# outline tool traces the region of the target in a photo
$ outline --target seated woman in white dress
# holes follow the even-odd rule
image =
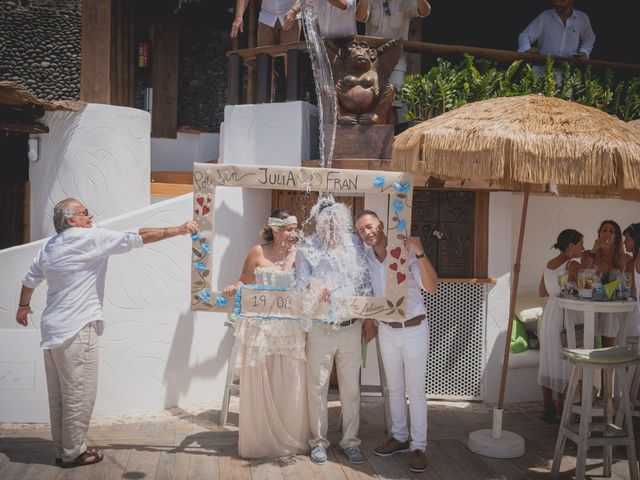
[[[544,309],[540,327],[540,348],[538,382],[542,389],[544,404],[544,412],[543,419],[551,423],[557,422],[558,414],[562,412],[564,400],[564,393],[568,383],[571,368],[569,363],[561,357],[562,346],[561,341],[561,333],[564,323],[564,310],[559,304],[557,297],[561,290],[559,277],[567,275],[563,280],[576,281],[577,275],[580,268],[580,263],[572,260],[580,258],[584,250],[582,233],[572,229],[566,229],[559,234],[556,243],[552,246],[560,251],[558,255],[547,262],[539,287],[539,296],[544,297],[549,297]],[[557,407],[553,404],[553,391],[557,393]]]
[[[235,322],[235,339],[230,362],[240,378],[239,437],[238,449],[240,457],[247,458],[277,457],[307,452],[309,434],[306,393],[305,334],[301,324],[287,320],[256,320],[237,316]],[[288,287],[295,281],[293,268],[297,238],[298,222],[295,216],[284,210],[275,210],[261,232],[263,243],[254,246],[247,255],[241,276],[238,280],[224,289],[225,295],[232,296],[240,285],[261,284],[272,287]]]

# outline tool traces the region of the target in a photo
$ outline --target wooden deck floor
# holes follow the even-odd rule
[[[262,461],[240,459],[237,454],[237,414],[230,413],[230,425],[221,429],[215,422],[217,410],[206,410],[196,415],[183,412],[164,420],[95,426],[91,426],[88,437],[89,443],[104,450],[106,459],[98,465],[62,470],[53,464],[52,444],[47,426],[23,427],[0,424],[0,480],[123,479],[167,480],[186,479],[309,480],[428,479],[432,480],[513,479],[531,480],[548,479],[557,429],[539,419],[540,406],[513,407],[505,412],[505,429],[518,433],[526,439],[526,455],[512,460],[499,460],[482,457],[469,452],[466,447],[466,437],[470,431],[490,427],[491,409],[483,405],[468,405],[464,407],[436,402],[429,402],[429,444],[427,449],[428,469],[423,475],[408,472],[408,455],[404,454],[382,459],[373,454],[373,448],[385,440],[381,406],[367,404],[362,406],[360,435],[367,462],[361,466],[350,466],[339,448],[332,447],[329,452],[329,462],[321,466],[314,465],[304,456]],[[624,448],[614,451],[613,480],[629,479],[628,468]],[[575,450],[568,441],[560,478],[572,479],[575,466]],[[588,474],[594,478],[602,475],[601,449],[591,449]],[[330,407],[331,441],[337,443],[339,436],[335,427],[339,414],[338,407]]]

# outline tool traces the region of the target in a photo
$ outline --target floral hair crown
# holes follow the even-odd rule
[[[282,219],[273,217],[269,217],[267,225],[270,227],[275,227],[280,228],[288,226],[293,224],[297,224],[298,221],[295,215],[291,215],[284,219]]]

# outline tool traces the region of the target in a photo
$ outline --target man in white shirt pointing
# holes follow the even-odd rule
[[[595,42],[595,35],[592,29],[589,18],[586,14],[573,8],[574,0],[553,0],[554,9],[545,10],[532,21],[519,36],[519,52],[536,53],[561,57],[574,57],[584,60],[589,58]],[[532,47],[537,40],[538,46]]]
[[[427,442],[427,404],[425,388],[426,369],[429,346],[429,329],[421,289],[434,294],[437,288],[437,273],[426,256],[419,237],[410,237],[404,240],[404,247],[409,250],[408,260],[409,266],[406,315],[405,320],[392,322],[378,321],[380,349],[389,389],[389,403],[391,419],[391,436],[386,443],[374,449],[376,455],[386,457],[399,453],[410,451],[409,468],[412,472],[424,472],[427,465],[425,453]],[[366,210],[356,216],[356,231],[367,247],[366,252],[374,296],[385,297],[385,274],[388,260],[387,249],[388,241],[383,224],[375,212]],[[365,320],[363,327],[363,334],[367,342],[376,335],[372,320]],[[406,397],[409,397],[410,431],[407,425],[407,412]]]
[[[34,289],[45,279],[48,285],[46,306],[41,319],[41,347],[44,351],[44,359],[49,401],[52,438],[56,452],[56,464],[65,468],[88,465],[102,461],[103,453],[86,447],[85,439],[96,398],[98,366],[98,337],[103,331],[103,304],[106,269],[109,256],[127,252],[142,245],[197,231],[198,223],[189,221],[177,227],[159,228],[141,228],[138,233],[113,231],[92,226],[93,216],[80,201],[68,198],[55,205],[53,219],[57,234],[43,245],[23,279],[16,321],[26,327],[31,310],[30,302]]]

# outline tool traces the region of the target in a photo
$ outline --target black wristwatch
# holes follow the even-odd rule
[[[424,252],[420,254],[416,254],[416,258],[419,259],[423,258],[424,256],[425,258],[425,254]]]

